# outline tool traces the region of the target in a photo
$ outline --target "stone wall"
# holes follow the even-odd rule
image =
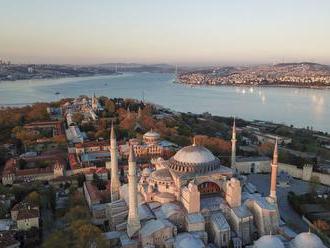
[[[317,172],[313,172],[312,170],[312,166],[310,165],[304,165],[303,169],[297,168],[298,167],[293,165],[287,164],[279,163],[278,172],[282,171],[286,172],[290,175],[295,178],[304,180],[305,181],[309,181],[314,177],[319,179],[321,184],[327,185],[330,186],[330,174],[325,174]]]
[[[271,169],[270,166],[271,160],[259,161],[255,160],[257,161],[236,161],[234,167],[235,168],[241,173],[245,174],[256,173],[269,173]]]

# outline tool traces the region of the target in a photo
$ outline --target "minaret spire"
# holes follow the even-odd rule
[[[130,107],[128,105],[127,110],[127,117],[130,117],[131,113],[130,111]]]
[[[276,138],[274,149],[273,160],[272,159],[271,170],[271,180],[270,197],[275,200],[276,200],[276,193],[277,179],[278,161],[278,139]]]
[[[137,117],[139,120],[142,118],[142,111],[140,105],[138,108],[138,112]]]
[[[236,145],[237,141],[236,136],[236,121],[234,116],[234,118],[232,130],[232,137],[231,141],[232,145],[231,160],[231,167],[234,168],[235,168],[236,158]]]
[[[117,153],[118,155],[117,148],[116,136],[115,134],[113,122],[112,122],[110,138],[110,143],[111,163],[111,200],[114,201],[119,199],[120,197],[119,193],[120,183],[118,169],[118,158]]]
[[[114,129],[113,120],[112,122],[111,129],[110,138],[112,141],[113,139],[115,143],[116,141],[116,135]]]
[[[134,150],[132,144],[130,147],[128,162],[128,181],[129,209],[127,225],[127,233],[129,237],[132,237],[141,227],[138,211],[137,189],[137,181],[136,164],[136,160]]]

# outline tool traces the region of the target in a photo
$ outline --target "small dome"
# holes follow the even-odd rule
[[[305,233],[301,233],[294,238],[290,243],[290,247],[295,248],[326,248],[326,247],[318,236],[313,233],[309,232],[303,232]]]
[[[152,172],[152,170],[148,167],[144,169],[143,168],[142,175],[142,176],[147,177],[149,177]]]
[[[144,134],[143,137],[146,138],[156,138],[156,139],[160,138],[160,137],[159,133],[156,132],[151,129],[151,130]]]
[[[285,247],[283,243],[277,236],[271,235],[266,235],[261,237],[256,241],[255,242],[253,247],[256,248],[266,248],[264,247],[271,248],[285,248]]]
[[[206,148],[202,146],[196,145],[190,145],[192,146],[188,146],[181,149],[175,154],[173,158],[177,161],[183,163],[196,163],[194,164],[208,163],[213,161],[216,159],[214,155]]]
[[[201,248],[205,247],[205,246],[202,240],[195,236],[189,233],[182,233],[178,235],[177,236],[175,239],[175,244],[174,246],[178,248],[187,248],[185,247],[194,248]]]

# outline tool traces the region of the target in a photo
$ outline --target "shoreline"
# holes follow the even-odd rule
[[[322,89],[330,90],[330,85],[328,86],[321,86],[313,85],[309,86],[305,85],[283,84],[228,84],[199,84],[182,82],[178,79],[172,81],[172,83],[176,84],[187,85],[193,87],[239,87],[254,88],[252,87],[261,88],[288,88],[307,89],[311,89],[324,90]],[[0,84],[5,83],[17,82],[28,81],[48,81],[60,79],[66,79],[87,78],[91,78],[101,76],[117,76],[122,75],[126,73],[131,73],[129,72],[116,72],[118,73],[104,74],[85,75],[75,76],[54,77],[52,78],[37,78],[9,80],[0,80]],[[143,72],[136,72],[139,73],[145,73]],[[152,73],[156,73],[154,72],[149,72]]]
[[[60,77],[44,78],[28,78],[24,79],[8,80],[0,80],[0,84],[3,83],[10,83],[26,81],[47,81],[61,79],[68,79],[85,78],[91,77],[106,76],[118,76],[123,74],[125,73],[120,72],[116,72],[118,73],[104,74],[85,75],[73,76],[74,75]]]
[[[262,122],[266,124],[268,124],[280,126],[284,126],[288,128],[303,130],[307,130],[306,127],[294,125],[289,123],[272,121],[268,120],[260,119],[251,119],[238,116],[230,115],[222,115],[214,114],[210,113],[213,117],[216,117],[228,119],[234,118],[239,119],[243,121],[251,123],[258,122]],[[203,115],[204,113],[202,113],[187,111],[179,111],[154,102],[148,101],[144,103],[152,105],[158,109],[164,109],[169,111],[173,114],[186,114],[199,115]],[[11,104],[0,104],[0,109],[11,108],[22,108],[28,106],[32,106],[33,104],[44,103],[48,104],[53,103],[59,101],[46,101],[42,102],[23,103]],[[311,130],[313,133],[326,135],[324,134],[328,133],[328,131],[319,129],[314,129],[316,130]],[[205,113],[209,113],[206,111]],[[63,98],[59,99],[62,100]]]
[[[305,89],[309,89],[324,90],[322,89],[330,90],[330,85],[328,86],[319,86],[313,85],[309,86],[303,85],[279,84],[267,84],[269,85],[261,84],[252,84],[254,85],[248,84],[203,84],[185,83],[177,81],[173,82],[174,84],[178,84],[185,85],[193,87],[237,87],[254,88],[252,87],[261,88],[290,88]]]

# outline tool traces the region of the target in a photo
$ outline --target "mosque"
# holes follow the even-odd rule
[[[269,196],[265,197],[257,193],[250,193],[245,190],[245,182],[244,177],[238,175],[230,168],[223,166],[220,160],[216,157],[206,148],[195,143],[181,149],[167,161],[162,158],[154,160],[155,169],[146,168],[142,171],[138,171],[135,154],[133,146],[130,146],[128,164],[128,184],[120,185],[118,172],[117,147],[115,133],[112,127],[111,136],[111,192],[112,200],[107,211],[111,231],[106,236],[111,245],[115,247],[182,247],[227,247],[232,246],[236,248],[245,247],[263,247],[276,248],[288,247],[292,248],[309,247],[325,247],[320,239],[313,233],[301,233],[291,240],[280,235],[280,217],[277,204],[276,188],[277,184],[278,151],[276,142],[271,167],[271,184]],[[236,161],[236,129],[234,121],[232,139],[232,164]]]

